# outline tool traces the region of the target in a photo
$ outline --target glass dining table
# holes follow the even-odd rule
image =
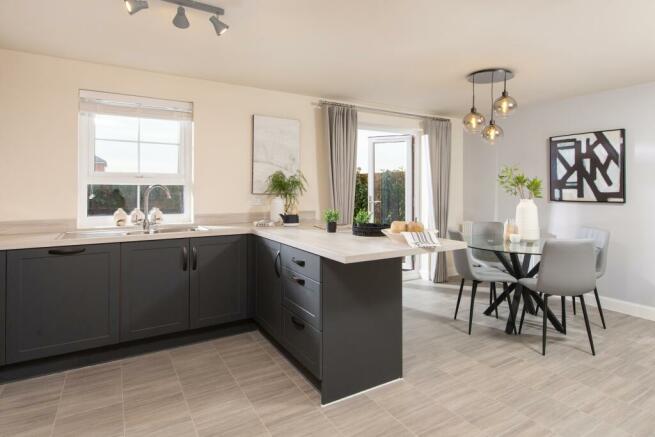
[[[539,262],[531,266],[532,257],[541,255],[544,243],[548,238],[532,241],[523,241],[516,243],[505,241],[502,237],[495,239],[482,235],[464,235],[464,239],[469,248],[493,252],[507,272],[517,279],[536,276],[539,269]],[[505,332],[509,334],[516,331],[516,318],[522,298],[527,312],[532,315],[537,314],[539,308],[543,311],[543,300],[537,292],[524,287],[517,283],[506,286],[503,291],[483,313],[490,316],[504,300],[509,302],[510,312],[506,326]],[[563,325],[549,308],[547,314],[548,319],[555,329],[564,333]],[[513,298],[509,298],[513,292]]]

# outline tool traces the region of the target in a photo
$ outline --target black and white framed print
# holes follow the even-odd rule
[[[616,129],[552,137],[550,139],[550,201],[578,202],[625,203],[625,129]]]

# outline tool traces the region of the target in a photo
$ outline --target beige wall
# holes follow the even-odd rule
[[[319,211],[329,206],[327,151],[322,147],[319,109],[312,104],[317,98],[215,82],[38,55],[0,49],[0,187],[0,221],[76,219],[76,207],[78,95],[80,89],[103,91],[194,102],[194,209],[196,215],[255,212],[268,210],[266,199],[250,194],[251,182],[252,114],[261,114],[298,119],[301,123],[301,167],[307,178],[309,188],[301,201],[300,209]],[[461,133],[455,121],[453,132],[453,182],[451,186],[452,214],[454,220],[461,221]],[[418,121],[404,118],[376,116],[362,113],[360,119],[370,122],[388,123],[397,127],[416,127]]]

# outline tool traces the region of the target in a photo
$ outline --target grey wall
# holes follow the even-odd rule
[[[507,164],[517,164],[530,176],[538,176],[544,180],[544,199],[538,200],[541,227],[561,237],[571,237],[578,226],[586,225],[608,229],[611,233],[608,272],[598,285],[602,295],[629,302],[655,307],[655,224],[653,219],[655,211],[655,83],[641,85],[537,105],[522,107],[510,119],[497,121],[505,130],[505,138],[495,146],[488,145],[476,136],[466,135],[464,141],[464,220],[484,220],[513,218],[517,200],[498,190],[495,183],[498,167]],[[551,136],[615,128],[626,128],[626,173],[627,203],[623,205],[556,203],[548,201],[548,138]]]

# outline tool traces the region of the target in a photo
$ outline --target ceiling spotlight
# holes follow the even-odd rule
[[[127,10],[130,15],[132,15],[140,11],[140,10],[148,8],[148,2],[145,0],[125,0],[125,5]]]
[[[217,15],[213,15],[209,20],[212,24],[214,28],[217,35],[219,36],[225,33],[229,28],[229,26],[221,21],[218,17]]]
[[[172,22],[177,27],[181,29],[185,29],[189,27],[191,25],[190,24],[185,14],[185,10],[182,6],[178,7],[177,12]]]

